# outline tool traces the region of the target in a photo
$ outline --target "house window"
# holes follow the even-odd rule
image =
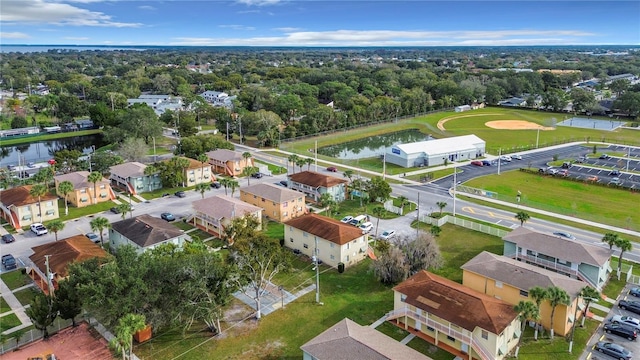
[[[407,296],[405,294],[401,294],[401,301],[404,302],[406,301]]]
[[[26,206],[22,208],[22,212],[26,213],[30,213],[31,211],[30,207],[28,206]]]
[[[308,234],[306,232],[303,232],[303,237],[306,237],[304,238],[308,237]]]
[[[521,296],[528,298],[529,294],[528,296],[528,291],[522,290],[519,291]]]
[[[501,288],[503,287],[503,283],[500,281],[496,281],[495,284],[496,288]]]
[[[204,175],[205,180],[206,179],[209,179],[209,175]]]
[[[307,249],[309,248],[307,244],[303,244],[303,246],[306,250]]]
[[[107,194],[105,193],[101,193],[100,196],[100,198],[106,198],[107,196]]]
[[[330,259],[333,260],[335,259],[334,255],[330,255]]]
[[[265,202],[265,198],[261,198],[261,201],[264,202]]]
[[[100,184],[100,189],[105,189],[106,187],[106,185],[102,184],[101,186]]]
[[[348,254],[345,258],[345,261],[348,262],[349,262],[349,258]]]
[[[83,203],[88,201],[88,198],[82,198],[81,197],[80,202],[84,202]]]
[[[53,205],[53,201],[48,201],[46,204],[47,207],[52,207]]]
[[[52,215],[56,212],[53,210],[47,210],[45,214],[48,216]]]
[[[189,179],[190,182],[194,182],[195,181],[195,177],[194,179],[193,177]]]
[[[451,336],[447,336],[447,339],[450,340],[450,341],[455,343],[456,339]]]
[[[32,218],[31,215],[25,215],[21,218],[24,220],[30,220]]]
[[[293,238],[290,238],[290,242],[293,243],[294,242]]]
[[[488,340],[488,332],[484,330],[483,331],[482,329],[481,334],[482,339],[487,340]]]
[[[196,171],[193,170],[189,171],[190,176],[191,175],[194,175],[196,173],[194,172]]]
[[[333,248],[335,247],[335,244],[334,243],[330,243],[330,247]]]
[[[81,193],[83,194],[87,192],[86,189],[81,189],[80,192]]]
[[[284,208],[288,207],[288,202],[284,202],[283,205],[283,207],[286,207]]]
[[[288,216],[288,212],[284,212],[283,215],[284,217]],[[276,213],[277,212],[274,212],[274,216]]]
[[[347,243],[346,245],[346,249],[349,250],[350,248],[351,243]]]

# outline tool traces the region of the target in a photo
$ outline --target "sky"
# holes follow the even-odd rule
[[[0,44],[56,45],[131,45],[222,46],[518,46],[541,45],[640,45],[640,0],[580,1],[529,1],[507,0],[499,1],[359,0],[355,1],[295,0],[154,0],[0,0]]]

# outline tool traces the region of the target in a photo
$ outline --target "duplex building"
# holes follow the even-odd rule
[[[85,171],[78,171],[54,177],[55,187],[57,195],[64,199],[66,197],[60,192],[59,187],[60,183],[67,181],[71,182],[74,187],[73,191],[66,196],[68,202],[69,202],[76,207],[84,207],[93,204],[112,200],[116,198],[116,196],[112,189],[108,180],[104,178],[94,184],[88,180],[89,172]]]
[[[224,229],[236,218],[242,218],[248,216],[253,216],[259,223],[256,230],[260,230],[262,226],[262,217],[263,209],[235,198],[224,195],[215,196],[195,201],[191,204],[194,210],[194,214],[190,220],[195,226],[217,237],[222,237],[224,233]]]
[[[210,91],[206,91],[199,95],[213,106],[217,107],[221,107],[232,108],[233,106],[233,101],[237,96],[230,96],[226,92]]]
[[[187,168],[183,170],[184,172],[183,176],[184,176],[186,186],[189,187],[194,186],[200,183],[208,183],[212,182],[216,180],[212,170],[211,164],[207,163],[203,164],[196,160],[189,158],[182,158],[188,160],[189,164]]]
[[[110,167],[110,178],[111,184],[122,188],[131,194],[137,194],[143,192],[148,192],[163,188],[162,187],[162,183],[158,173],[148,174],[144,173],[147,165],[137,162],[128,162]]]
[[[26,185],[0,191],[0,208],[2,217],[12,225],[16,230],[34,223],[43,222],[59,218],[58,197],[48,192],[39,198],[30,195],[32,185]]]
[[[387,320],[448,352],[466,360],[499,360],[504,359],[515,348],[521,335],[521,323],[512,305],[504,301],[473,290],[455,282],[423,270],[393,288],[394,292],[394,310],[388,314]]]
[[[403,167],[437,166],[450,162],[460,161],[474,159],[485,155],[486,142],[475,135],[466,135],[462,136],[395,145],[388,147],[385,151],[385,161]]]
[[[182,248],[184,242],[190,240],[190,237],[174,225],[162,219],[143,214],[132,218],[123,220],[113,223],[109,231],[110,248],[115,249],[122,246],[129,245],[134,247],[138,253],[141,253],[159,246],[170,243]]]
[[[304,194],[279,186],[267,183],[262,183],[240,188],[240,199],[245,202],[262,208],[264,216],[279,222],[285,222],[289,220],[303,215],[307,213]]]
[[[285,246],[298,251],[310,257],[315,255],[326,264],[337,268],[339,263],[343,263],[346,268],[356,264],[369,255],[368,238],[359,228],[341,222],[331,218],[316,214],[308,214],[285,222]]]
[[[605,284],[611,272],[610,259],[613,252],[609,249],[538,232],[522,227],[518,227],[503,237],[504,245],[504,256],[531,264],[581,280],[600,291]]]
[[[235,177],[242,174],[245,167],[251,166],[255,166],[252,157],[247,158],[243,157],[243,153],[226,149],[218,149],[205,153],[209,158],[209,162],[213,167],[213,171],[217,173],[226,175],[231,177]]]
[[[546,289],[554,286],[566,291],[570,297],[570,305],[559,304],[556,308],[554,314],[554,333],[562,335],[568,334],[574,322],[574,316],[578,307],[578,319],[582,314],[581,310],[584,310],[584,302],[579,296],[582,289],[587,285],[583,282],[570,277],[510,258],[483,251],[461,267],[463,271],[463,285],[467,287],[505,301],[515,306],[521,301],[531,301],[535,303],[534,299],[529,296],[529,290],[534,287],[540,287]],[[547,299],[540,304],[540,321],[545,329],[550,329],[552,307]]]
[[[323,193],[329,193],[337,203],[345,200],[347,180],[340,178],[311,171],[303,171],[288,175],[288,180],[289,188],[304,193],[308,201],[319,202],[319,201]]]

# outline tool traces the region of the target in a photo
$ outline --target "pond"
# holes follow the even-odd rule
[[[384,149],[393,145],[429,140],[433,139],[416,129],[410,129],[401,131],[379,135],[334,145],[318,148],[318,154],[335,158],[350,160],[377,157],[382,156]]]
[[[10,146],[4,146],[0,147],[0,162],[4,168],[8,165],[18,165],[19,159],[21,163],[35,162],[33,163],[45,162],[53,157],[54,152],[66,149],[73,150],[78,150],[87,154],[91,152],[91,146],[98,148],[105,145],[100,134],[93,135],[89,135],[72,137],[53,140],[41,141],[30,143],[26,143]]]

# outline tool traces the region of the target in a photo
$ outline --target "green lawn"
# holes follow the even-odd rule
[[[266,235],[267,236],[271,238],[281,240],[279,239],[284,239],[284,224],[276,222],[277,221],[269,221],[265,223],[263,223],[263,227],[264,227],[263,231]]]
[[[4,273],[0,275],[0,277],[5,284],[12,290],[16,289],[23,286],[31,283],[32,282],[31,278],[27,275],[23,274],[21,270],[16,270]]]
[[[66,221],[79,218],[85,216],[92,215],[104,212],[117,205],[113,201],[99,202],[98,204],[90,205],[85,207],[79,208],[69,205],[68,209],[69,209],[68,215],[65,215],[65,210],[64,199],[59,199],[58,202],[60,218],[61,220]]]
[[[35,287],[29,287],[29,288],[14,292],[14,295],[19,301],[23,306],[29,305],[33,299],[40,291]]]
[[[12,138],[7,140],[2,140],[2,145],[5,146],[42,141],[58,139],[81,136],[97,134],[102,132],[102,130],[96,129],[86,130],[53,134],[40,135],[16,138]]]
[[[537,342],[534,338],[533,329],[529,328],[525,329],[523,344],[520,350],[518,359],[527,360],[573,360],[578,359],[584,350],[591,336],[597,329],[599,322],[587,319],[585,322],[585,328],[577,327],[575,333],[575,339],[572,353],[568,353],[568,342],[565,338],[556,336],[553,341],[547,338],[540,338]]]
[[[176,221],[172,223],[172,224],[182,230],[187,231],[195,228],[194,227],[194,226],[189,223],[187,223],[183,221]]]
[[[4,298],[5,297],[0,297],[0,314],[7,312],[11,310],[11,308],[8,304]]]
[[[16,315],[12,313],[8,315],[0,317],[0,333],[12,328],[18,326],[22,324]]]
[[[498,199],[515,203],[517,191],[522,191],[522,205],[541,209],[619,227],[640,230],[640,218],[633,217],[629,210],[637,208],[637,203],[640,198],[640,194],[627,192],[622,190],[546,176],[515,170],[477,178],[467,181],[465,185],[498,193]]]

